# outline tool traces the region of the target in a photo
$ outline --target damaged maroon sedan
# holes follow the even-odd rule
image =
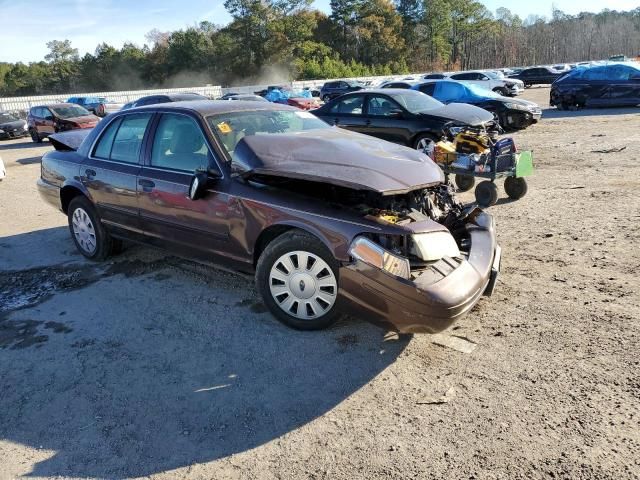
[[[357,312],[369,319],[389,322],[402,332],[440,332],[470,310],[483,294],[492,294],[501,259],[492,216],[474,207],[464,207],[455,199],[440,170],[424,153],[328,125],[310,114],[286,105],[203,101],[155,105],[114,113],[89,132],[72,132],[51,136],[56,150],[44,155],[39,190],[43,198],[67,214],[72,239],[83,256],[99,261],[113,253],[123,239],[159,246],[180,255],[254,274],[258,288],[271,313],[289,326],[301,329],[319,329],[331,325],[342,311]]]

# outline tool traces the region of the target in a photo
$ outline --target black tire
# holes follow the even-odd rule
[[[517,200],[525,196],[528,190],[528,186],[526,181],[524,178],[512,177],[507,177],[504,182],[504,187],[505,191],[509,197],[514,200]]]
[[[497,93],[502,96],[509,96],[509,93],[507,89],[505,88],[500,87],[496,87],[496,88],[492,90],[496,93]]]
[[[434,135],[428,134],[419,134],[414,138],[413,147],[415,149],[420,151],[424,151],[423,150],[419,148],[420,144],[425,140],[431,141],[432,142],[436,142],[438,141]]]
[[[455,181],[458,191],[463,192],[469,191],[474,187],[475,183],[475,179],[473,176],[456,174],[455,177]]]
[[[498,191],[497,187],[494,182],[488,181],[482,181],[476,186],[475,193],[475,197],[478,204],[482,207],[489,207],[496,204],[498,197]]]
[[[120,242],[114,240],[105,229],[100,220],[99,217],[90,201],[85,197],[81,195],[72,199],[68,208],[68,223],[71,236],[76,247],[81,254],[90,260],[101,261],[109,257],[120,244]],[[91,250],[85,247],[74,232],[74,227],[73,223],[75,214],[79,209],[86,213],[93,227],[95,242],[95,249]]]
[[[331,101],[331,97],[327,94],[322,97],[322,101],[326,103],[330,102]]]
[[[43,140],[37,132],[37,131],[33,129],[29,129],[29,132],[33,142],[36,143],[42,143]]]
[[[333,324],[340,317],[338,294],[338,279],[339,266],[337,260],[323,243],[312,235],[300,230],[294,230],[283,234],[268,244],[258,259],[256,270],[256,284],[266,306],[275,317],[287,326],[300,330],[317,330],[326,328]],[[323,260],[332,272],[319,271],[316,277],[321,280],[329,278],[332,273],[336,284],[333,294],[334,303],[318,316],[308,319],[301,319],[286,311],[280,305],[285,304],[288,298],[287,292],[281,296],[278,303],[271,290],[270,277],[272,270],[283,256],[296,251],[300,251],[312,254]],[[296,296],[292,297],[296,310],[300,309]],[[324,307],[318,303],[320,311]]]

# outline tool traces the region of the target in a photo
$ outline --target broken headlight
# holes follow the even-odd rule
[[[435,232],[421,233],[411,235],[411,241],[410,253],[425,261],[436,261],[446,256],[454,258],[460,256],[460,252],[454,238],[449,232],[440,231]]]
[[[514,110],[529,111],[530,109],[527,105],[523,105],[515,103],[510,102],[506,102],[505,104],[506,108]]]
[[[366,237],[360,236],[355,239],[352,243],[349,250],[350,256],[356,259],[387,272],[395,276],[406,279],[410,279],[410,265],[408,259],[390,252]]]

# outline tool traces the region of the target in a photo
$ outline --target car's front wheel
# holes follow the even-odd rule
[[[419,151],[427,153],[431,151],[437,140],[434,135],[426,134],[419,134],[414,140],[414,148]]]
[[[334,323],[338,317],[338,262],[324,244],[315,237],[303,231],[295,230],[282,235],[270,243],[262,253],[257,263],[256,276],[257,287],[266,305],[273,315],[288,326],[303,330],[313,330],[325,328]]]
[[[117,247],[120,242],[112,239],[100,221],[95,209],[89,200],[83,196],[77,196],[71,200],[68,209],[68,222],[71,235],[76,246],[82,255],[91,260],[105,260]]]
[[[29,129],[29,133],[34,143],[42,143],[42,139],[38,133],[37,130],[33,129]]]

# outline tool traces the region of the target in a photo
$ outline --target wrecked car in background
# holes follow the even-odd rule
[[[67,103],[60,103],[58,104],[44,105],[31,107],[27,117],[28,130],[34,143],[39,143],[52,134],[77,129],[93,129],[101,119],[79,105]]]
[[[508,130],[523,129],[539,121],[542,115],[542,109],[536,104],[526,100],[505,97],[499,94],[477,86],[450,80],[429,80],[412,87],[446,104],[455,103],[464,103],[477,106],[494,114],[501,127]]]
[[[124,238],[157,245],[184,256],[255,273],[257,287],[271,313],[287,325],[301,329],[319,329],[331,325],[342,311],[354,311],[369,319],[389,322],[402,332],[438,332],[468,312],[482,296],[492,293],[501,260],[492,216],[475,207],[465,208],[456,200],[440,169],[423,153],[330,126],[307,112],[272,103],[203,101],[156,105],[115,113],[79,142],[78,132],[53,136],[56,150],[44,154],[38,187],[42,198],[67,214],[72,241],[85,257],[96,260],[106,259]]]
[[[293,106],[303,110],[311,110],[320,107],[321,103],[319,98],[312,95],[311,91],[307,90],[303,90],[295,91],[286,87],[270,87],[264,97],[265,99],[271,102]]]
[[[555,106],[560,110],[573,108],[615,106],[633,106],[640,105],[640,68],[632,64],[610,64],[576,69],[571,71],[553,83],[550,92],[550,105]]]
[[[458,104],[446,105],[431,97],[418,91],[405,89],[386,89],[382,88],[362,91],[346,94],[311,112],[328,123],[353,131],[366,134],[423,151],[432,143],[438,141],[449,132],[450,127],[458,126],[463,127],[470,126],[484,128],[491,130],[496,128],[494,117],[491,113],[473,105]]]

